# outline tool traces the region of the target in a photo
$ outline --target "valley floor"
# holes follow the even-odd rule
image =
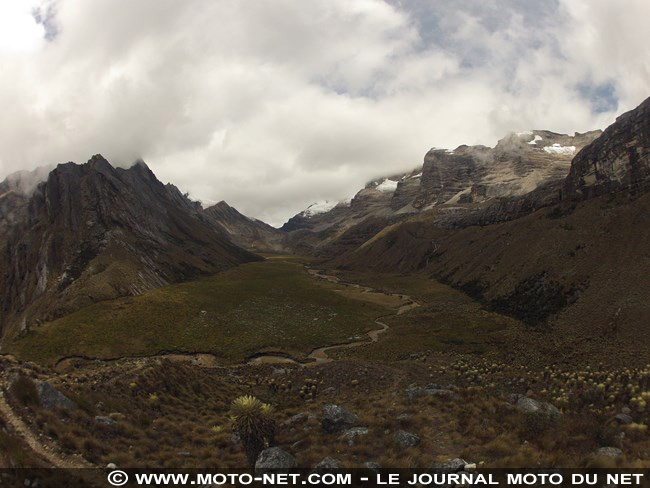
[[[121,467],[244,467],[247,463],[241,444],[232,434],[231,401],[242,395],[253,395],[274,406],[278,445],[295,456],[300,467],[312,467],[328,455],[350,468],[374,461],[383,467],[426,467],[458,457],[490,467],[650,466],[646,403],[650,398],[650,368],[616,368],[601,364],[579,367],[556,360],[549,365],[521,353],[516,345],[523,334],[534,335],[513,319],[486,310],[460,292],[421,276],[307,272],[301,259],[285,256],[247,265],[201,281],[167,287],[139,297],[97,304],[39,329],[10,346],[16,357],[1,357],[0,378],[10,412],[24,423],[24,429],[9,428],[20,440],[39,439],[54,450],[50,462],[82,456],[83,461],[100,467],[112,462]],[[322,428],[323,405],[338,404],[358,416],[357,421],[334,433]],[[46,408],[39,403],[35,385],[45,381],[67,396],[78,408]]]

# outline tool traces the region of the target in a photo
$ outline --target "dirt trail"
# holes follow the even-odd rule
[[[4,393],[0,390],[0,414],[4,420],[20,438],[22,438],[32,450],[34,452],[48,463],[57,468],[83,468],[94,467],[89,462],[77,457],[62,457],[49,447],[41,440],[36,437],[22,419],[16,415],[11,407],[7,402],[5,398]]]

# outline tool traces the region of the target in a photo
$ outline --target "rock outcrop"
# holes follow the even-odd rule
[[[636,193],[648,190],[650,177],[650,97],[637,108],[618,117],[615,123],[608,127],[599,138],[579,152],[574,159],[564,185],[565,197],[584,199],[608,193],[622,192]]]

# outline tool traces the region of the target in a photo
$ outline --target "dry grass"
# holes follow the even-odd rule
[[[429,467],[432,463],[459,457],[491,467],[566,467],[616,465],[643,467],[650,444],[646,429],[637,426],[647,425],[648,413],[637,408],[631,414],[635,423],[627,426],[613,422],[613,414],[640,403],[649,371],[644,369],[624,371],[589,370],[564,372],[553,368],[539,370],[472,357],[461,357],[455,360],[389,363],[338,362],[311,368],[255,366],[211,369],[153,360],[130,363],[89,366],[59,379],[59,387],[80,404],[80,409],[70,412],[48,412],[32,405],[25,406],[35,427],[68,452],[79,452],[97,465],[113,462],[122,467],[244,467],[248,465],[241,444],[232,440],[231,400],[243,395],[252,395],[274,406],[278,445],[295,455],[300,466],[312,467],[327,456],[334,456],[351,468],[373,460],[385,467]],[[337,434],[325,434],[320,425],[321,408],[325,403],[338,403],[357,414],[370,433],[351,446]],[[543,401],[550,400],[563,409],[563,415],[557,420],[523,414],[508,400],[509,393],[527,394]],[[432,382],[453,387],[453,397],[424,396],[410,401],[403,392],[412,382],[422,386]],[[399,428],[415,433],[422,439],[419,446],[406,449],[396,446],[392,437]],[[604,446],[621,447],[626,456],[613,460],[594,457],[593,452]],[[97,414],[117,419],[114,425],[100,425],[93,419]],[[298,412],[309,417],[290,426],[283,423]],[[597,386],[611,376],[611,380],[603,393]],[[613,404],[609,402],[609,393],[620,389]],[[593,393],[592,382],[600,393]],[[574,376],[584,379],[574,383]]]

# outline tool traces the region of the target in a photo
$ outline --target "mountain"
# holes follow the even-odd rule
[[[85,164],[68,163],[59,165],[49,173],[45,181],[29,189],[15,184],[16,177],[10,177],[0,185],[0,208],[3,214],[0,290],[0,322],[5,333],[14,334],[31,326],[60,316],[97,301],[137,294],[163,285],[217,272],[245,262],[261,259],[254,254],[235,245],[224,231],[211,224],[204,216],[200,205],[191,201],[172,185],[163,185],[142,161],[127,169],[115,168],[100,155],[95,155]]]
[[[452,228],[479,224],[483,225],[517,218],[533,210],[559,201],[563,181],[569,169],[573,155],[600,135],[602,131],[593,131],[572,136],[541,130],[518,133],[512,133],[500,140],[494,148],[483,146],[460,146],[454,150],[432,149],[425,156],[423,165],[409,172],[373,180],[355,195],[350,202],[333,205],[319,205],[319,212],[306,210],[291,218],[281,229],[289,233],[287,241],[300,252],[332,257],[363,243],[383,228],[425,212],[443,226]]]
[[[384,228],[365,241],[351,248],[332,243],[328,265],[348,269],[422,274],[447,283],[482,301],[488,308],[514,316],[535,329],[553,330],[553,337],[533,346],[554,355],[554,348],[572,354],[598,354],[610,346],[621,353],[650,339],[647,318],[650,314],[650,187],[650,98],[634,110],[621,116],[599,136],[580,150],[570,162],[564,180],[546,182],[527,194],[500,197],[485,206],[460,208],[449,217],[449,195],[478,195],[482,198],[503,187],[502,182],[483,192],[462,190],[470,176],[482,172],[471,159],[463,162],[465,151],[455,154],[460,165],[450,172],[439,171],[444,183],[432,190],[431,168],[448,168],[438,153],[429,154],[429,182],[424,204],[434,205],[431,209]],[[491,221],[487,216],[496,216],[498,208],[512,213]],[[509,189],[526,186],[514,181],[508,183]],[[486,171],[483,181],[496,180]]]
[[[285,233],[259,220],[247,217],[229,205],[224,200],[214,205],[203,210],[202,215],[208,219],[216,228],[220,229],[229,236],[234,243],[243,248],[256,252],[286,252],[287,249],[284,243]]]

